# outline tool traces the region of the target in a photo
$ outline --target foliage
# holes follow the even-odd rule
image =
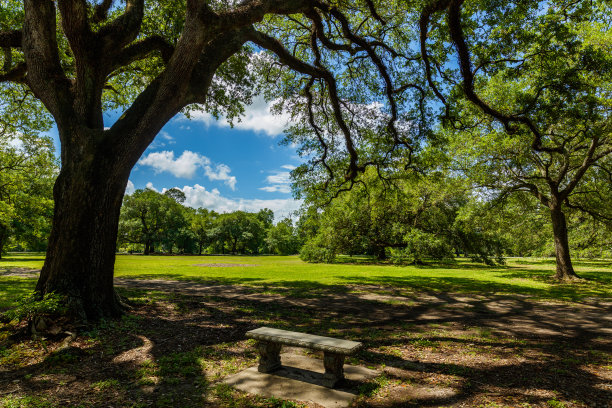
[[[446,240],[432,233],[428,233],[418,229],[412,229],[404,236],[405,248],[400,249],[396,248],[391,248],[391,258],[393,262],[399,264],[407,262],[417,264],[423,264],[426,259],[435,259],[439,260],[446,259],[452,259],[454,255],[452,248]]]
[[[275,225],[269,227],[265,241],[269,252],[278,255],[289,255],[298,253],[300,248],[300,244],[294,228],[292,220],[288,218],[282,220]]]
[[[31,293],[17,300],[17,305],[13,308],[8,310],[2,314],[2,317],[10,321],[31,321],[34,317],[45,316],[55,316],[63,314],[65,311],[65,306],[63,297],[53,293],[47,293],[41,299],[39,295],[35,293]]]
[[[285,255],[298,253],[299,242],[290,219],[285,219],[274,225],[274,213],[269,209],[263,209],[256,213],[249,213],[242,211],[221,214],[201,208],[196,210],[183,205],[185,195],[181,190],[173,189],[161,193],[148,189],[135,191],[132,195],[125,195],[119,223],[118,246],[130,252],[141,250],[147,255],[156,251],[170,253],[177,251],[183,254],[221,253],[246,254],[272,253]]]
[[[155,245],[165,246],[171,252],[176,242],[185,238],[187,223],[184,214],[184,207],[179,203],[171,195],[161,194],[149,189],[135,191],[132,195],[125,195],[119,227],[119,236],[120,242],[142,243],[145,247],[144,252],[148,254],[154,251]]]
[[[50,229],[53,209],[52,188],[58,168],[51,139],[38,136],[29,136],[23,134],[16,136],[5,136],[0,138],[4,143],[0,148],[0,254],[5,252],[9,248],[36,250],[45,249],[47,239]]]
[[[303,261],[315,263],[333,263],[336,257],[336,253],[333,247],[326,243],[322,243],[323,237],[320,235],[307,241],[300,250],[299,256]]]
[[[471,256],[475,261],[489,263],[502,262],[504,247],[501,239],[473,214],[469,216],[468,207],[476,205],[476,198],[470,195],[464,180],[453,178],[441,171],[432,171],[423,175],[408,174],[386,181],[380,180],[375,172],[366,172],[352,190],[344,193],[325,207],[321,214],[313,217],[310,223],[318,222],[301,253],[304,260],[322,262],[340,253],[350,255],[364,254],[374,255],[383,260],[389,252],[396,262],[423,263],[425,259],[448,259],[459,253]]]

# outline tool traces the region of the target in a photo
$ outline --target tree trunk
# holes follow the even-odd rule
[[[576,273],[575,274],[570,256],[569,247],[567,225],[566,219],[561,207],[562,206],[556,206],[551,209],[551,218],[552,222],[555,248],[556,262],[556,271],[554,278],[559,281],[572,281],[580,278]]]
[[[387,259],[386,247],[382,246],[376,248],[376,255],[378,260],[382,261]]]
[[[106,155],[83,155],[63,166],[54,187],[55,209],[47,254],[36,289],[40,296],[53,292],[66,297],[69,315],[74,320],[83,322],[121,315],[123,308],[121,302],[113,287],[115,252],[119,215],[129,171]]]
[[[2,228],[2,232],[0,232],[0,259],[2,259],[4,251],[4,246],[6,241],[8,237],[8,232],[7,234],[6,229]]]
[[[150,251],[150,241],[148,240],[146,240],[143,254],[145,255],[149,255]]]

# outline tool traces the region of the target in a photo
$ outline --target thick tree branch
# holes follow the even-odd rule
[[[448,6],[450,0],[438,0],[438,1],[431,3],[424,8],[419,19],[420,39],[420,47],[421,55],[425,68],[427,81],[430,87],[433,91],[436,97],[438,98],[445,108],[447,118],[449,115],[449,106],[445,98],[442,94],[433,80],[431,65],[427,48],[427,40],[430,20],[432,15],[437,12],[445,10]]]
[[[73,98],[70,88],[71,84],[67,79],[61,66],[58,49],[56,27],[56,14],[54,2],[48,1],[24,0],[25,14],[23,32],[23,50],[26,62],[28,65],[27,82],[37,98],[41,100],[53,116],[59,126],[66,125],[70,118],[74,118],[74,111],[72,105]],[[68,140],[62,140],[62,144],[68,144]]]
[[[0,82],[25,82],[25,78],[27,73],[27,63],[20,63],[13,68],[7,71],[6,73],[0,74]]]
[[[312,0],[254,0],[244,2],[229,11],[221,13],[216,17],[217,22],[220,29],[247,27],[262,20],[266,14],[288,15],[306,11],[312,6]],[[206,21],[212,17],[212,11],[204,12],[202,9],[201,14],[202,19]]]
[[[349,53],[350,55],[354,55],[357,53],[357,49],[348,44],[341,44],[335,43],[329,39],[325,32],[321,17],[316,10],[312,9],[312,10],[306,13],[306,16],[313,21],[314,26],[317,37],[325,47],[331,50],[338,51],[343,51]]]
[[[91,39],[91,30],[88,21],[87,12],[88,14],[88,6],[85,0],[58,0],[58,5],[62,18],[62,28],[71,45],[74,54],[78,54],[82,48],[93,44],[87,44]]]
[[[112,53],[122,49],[136,39],[139,33],[144,13],[144,0],[127,0],[124,12],[115,19],[101,28],[98,33],[98,37],[102,42],[102,48],[104,53]]]
[[[369,10],[372,17],[378,21],[383,25],[385,25],[386,21],[379,15],[374,4],[371,0],[365,0]]]
[[[164,62],[168,63],[174,51],[174,47],[163,38],[159,36],[152,36],[139,41],[132,44],[120,51],[113,61],[113,65],[109,68],[111,72],[128,65],[134,62],[145,58],[154,52],[159,52]]]
[[[92,17],[92,22],[96,24],[102,22],[107,19],[108,13],[109,10],[113,3],[113,0],[103,0],[100,4],[96,5],[94,9],[94,13]]]
[[[5,47],[16,48],[20,48],[22,45],[22,30],[10,30],[6,31],[0,32],[0,47],[5,48]]]

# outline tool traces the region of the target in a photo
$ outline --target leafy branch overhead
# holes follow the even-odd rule
[[[271,97],[279,88],[255,78],[252,71],[267,70],[269,79],[274,70],[289,70],[275,73],[282,76],[286,102],[292,101],[298,125],[302,131],[314,135],[318,144],[313,151],[317,157],[311,161],[311,167],[325,169],[325,188],[332,181],[336,188],[350,182],[369,165],[381,166],[398,155],[396,149],[402,149],[402,156],[409,164],[418,134],[416,128],[423,132],[424,126],[398,126],[399,121],[425,120],[424,114],[417,115],[407,107],[415,91],[418,108],[424,113],[422,101],[426,92],[413,71],[418,65],[418,58],[407,42],[396,40],[406,32],[407,25],[396,5],[389,7],[370,0],[357,2],[293,1],[244,1],[232,6],[226,2],[178,1],[146,2],[142,0],[129,0],[122,6],[113,2],[57,1],[57,11],[54,2],[32,0],[8,10],[16,16],[0,35],[0,45],[5,50],[4,67],[0,80],[24,83],[43,102],[61,128],[99,129],[95,138],[131,161],[164,123],[181,110],[203,109],[235,120],[250,101],[257,84]],[[364,125],[375,129],[382,142],[379,151],[367,151],[362,145],[369,136],[355,121],[356,109],[375,100],[377,113]],[[101,107],[126,109],[123,115],[108,131],[103,129]],[[66,138],[59,133],[66,151],[80,138],[91,139],[89,135]],[[274,58],[252,58],[263,51]],[[414,83],[406,85],[409,76],[415,76]],[[159,15],[169,16],[160,23]]]

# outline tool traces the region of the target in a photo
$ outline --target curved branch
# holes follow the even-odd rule
[[[126,66],[138,60],[144,59],[150,54],[157,51],[160,53],[164,63],[168,62],[174,51],[174,47],[160,36],[151,36],[135,43],[121,50],[113,62],[111,68],[111,72],[121,67]]]
[[[22,45],[22,34],[23,36],[22,30],[9,30],[7,31],[0,32],[0,47],[5,48],[5,47],[16,48],[20,48]]]
[[[335,43],[329,39],[325,33],[324,27],[322,22],[322,18],[316,10],[312,9],[308,13],[304,14],[313,22],[315,30],[317,37],[325,47],[331,50],[338,51],[343,51],[347,52],[351,55],[355,55],[358,51],[352,47],[348,44],[341,44]]]
[[[98,38],[101,39],[104,52],[112,53],[123,48],[135,40],[139,33],[144,14],[144,0],[127,0],[124,12],[115,19],[101,28],[98,33]]]
[[[386,25],[386,21],[379,15],[372,1],[373,0],[365,0],[365,1],[372,16],[374,18],[378,21],[383,25]]]
[[[5,82],[25,82],[25,78],[27,73],[27,63],[20,63],[10,70],[4,74],[0,74],[0,83]]]
[[[338,95],[336,83],[332,73],[330,72],[320,64],[320,54],[316,42],[316,35],[312,33],[311,44],[316,59],[314,67],[295,57],[276,39],[253,29],[248,32],[247,37],[256,44],[275,53],[280,60],[285,64],[296,71],[310,76],[314,78],[320,78],[326,83],[331,104],[335,120],[341,131],[344,136],[346,147],[349,154],[350,160],[349,168],[345,176],[346,179],[354,179],[363,168],[357,164],[358,160],[358,155],[351,136],[350,131],[343,118]]]
[[[26,80],[29,86],[37,97],[43,102],[60,127],[64,124],[65,119],[75,116],[72,105],[73,97],[70,87],[70,83],[66,77],[61,65],[57,43],[56,14],[54,2],[48,1],[41,2],[34,0],[24,0],[24,7],[25,13],[23,31],[23,50],[28,69]]]
[[[108,16],[108,12],[113,3],[113,0],[103,0],[100,4],[96,5],[94,9],[94,13],[92,17],[92,22],[97,23],[95,24],[100,23],[107,19]]]
[[[307,0],[261,0],[257,1],[247,1],[229,11],[216,15],[220,29],[246,27],[263,20],[264,16],[267,14],[288,15],[307,11],[311,6],[311,1]],[[204,19],[212,17],[213,12],[209,10],[201,14]]]
[[[409,142],[400,139],[395,123],[398,118],[398,110],[394,95],[394,91],[392,81],[388,71],[382,60],[366,40],[353,33],[351,29],[347,17],[335,8],[331,8],[330,12],[340,23],[344,34],[348,39],[364,49],[370,59],[376,67],[385,84],[385,93],[391,109],[391,116],[387,124],[387,128],[393,137],[395,144],[400,144],[410,148]]]
[[[461,6],[464,0],[452,0],[448,7],[447,14],[449,30],[451,39],[456,48],[459,60],[460,71],[463,79],[463,89],[466,97],[486,114],[496,119],[501,122],[509,133],[513,133],[517,130],[511,124],[518,123],[523,124],[529,129],[533,136],[532,150],[539,151],[563,153],[563,149],[556,147],[545,147],[542,143],[542,134],[533,121],[527,117],[516,115],[507,115],[490,106],[479,97],[474,88],[474,74],[469,50],[466,42],[461,23]]]
[[[449,107],[445,97],[442,94],[433,80],[431,66],[426,44],[427,40],[429,24],[432,15],[437,12],[445,10],[448,6],[449,0],[439,0],[439,1],[432,3],[424,8],[419,19],[420,39],[420,45],[421,55],[425,68],[427,81],[436,96],[441,102],[445,108],[447,117],[449,117]]]

